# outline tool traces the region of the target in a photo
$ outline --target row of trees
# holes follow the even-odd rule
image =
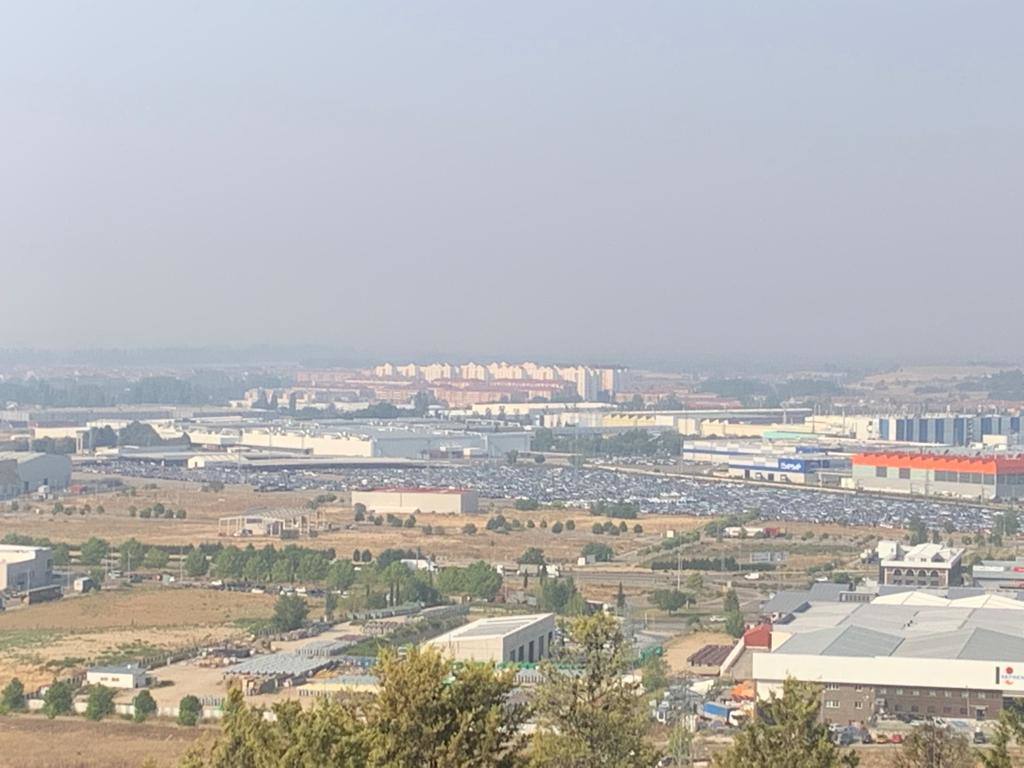
[[[275,704],[273,720],[265,720],[261,709],[247,706],[237,688],[228,695],[220,736],[212,744],[200,743],[182,762],[183,768],[238,766],[296,768],[327,765],[341,768],[649,768],[659,759],[648,735],[648,720],[636,684],[622,679],[629,666],[629,650],[616,621],[604,615],[578,618],[569,627],[569,649],[564,660],[581,670],[577,675],[547,662],[541,665],[544,680],[529,704],[511,702],[514,672],[497,672],[493,665],[473,664],[457,665],[431,650],[411,650],[404,658],[385,650],[375,670],[380,680],[380,694],[367,703],[345,703],[324,699],[305,712],[297,702]],[[528,737],[521,727],[529,717],[537,724],[536,732]]]
[[[81,690],[69,680],[53,681],[44,694],[42,713],[51,719],[61,715],[73,714],[75,697],[84,690],[86,696],[86,708],[84,714],[89,719],[98,721],[114,713],[114,690],[102,685],[91,685]],[[17,678],[13,678],[0,693],[0,715],[23,712],[28,711],[28,703],[23,683]],[[132,699],[133,709],[132,719],[136,722],[143,722],[158,711],[158,706],[149,690],[142,690]],[[183,701],[184,718],[182,724],[195,725],[201,716],[201,707],[194,711],[195,717],[190,716],[190,702]]]

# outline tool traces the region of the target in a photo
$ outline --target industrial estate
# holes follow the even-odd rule
[[[1020,329],[1024,172],[1024,2],[689,2],[107,3],[6,3],[0,13],[0,178],[0,768],[1024,768],[1024,345]]]
[[[822,725],[835,745],[853,748],[868,760],[894,753],[921,723],[939,721],[983,750],[1024,693],[1015,670],[1024,663],[1024,558],[1018,558],[1018,476],[1024,477],[1024,443],[1018,406],[987,394],[993,373],[966,368],[949,378],[921,371],[951,401],[945,411],[907,395],[896,416],[863,400],[884,379],[809,378],[743,382],[743,387],[790,390],[784,400],[733,394],[740,381],[657,375],[625,367],[502,365],[377,366],[371,370],[293,371],[293,385],[251,388],[219,405],[120,404],[87,407],[16,403],[3,411],[3,543],[0,547],[0,630],[13,639],[0,647],[0,684],[16,680],[25,717],[52,710],[58,690],[70,716],[95,714],[96,691],[110,691],[104,712],[160,722],[196,722],[216,729],[236,688],[250,707],[381,696],[380,652],[418,648],[458,663],[489,663],[514,672],[514,701],[531,702],[550,681],[550,670],[572,670],[577,649],[571,623],[587,615],[611,617],[624,641],[622,680],[636,685],[635,700],[650,725],[650,743],[666,745],[685,728],[694,762],[713,759],[792,681],[812,685]],[[481,402],[447,402],[439,382],[476,381]],[[535,381],[558,382],[557,398],[541,397],[529,389]],[[183,738],[173,759],[194,742]]]

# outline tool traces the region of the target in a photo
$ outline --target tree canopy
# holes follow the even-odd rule
[[[580,666],[581,674],[570,674],[546,660],[541,666],[544,681],[536,692],[536,732],[530,754],[530,768],[648,768],[655,764],[658,756],[647,735],[648,718],[636,683],[625,682],[622,677],[629,667],[629,649],[617,620],[603,613],[573,619],[568,628],[569,643],[566,658]]]
[[[844,753],[832,742],[827,726],[819,720],[820,704],[820,688],[816,685],[788,679],[784,682],[782,696],[772,694],[769,700],[760,705],[758,715],[737,734],[729,748],[715,757],[714,768],[749,768],[754,765],[763,768],[852,768],[859,763],[853,752]]]

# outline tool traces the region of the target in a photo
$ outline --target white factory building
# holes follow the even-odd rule
[[[20,495],[34,493],[43,488],[51,490],[63,490],[69,485],[71,476],[71,461],[67,456],[51,454],[27,452],[0,452],[0,500],[14,498]]]
[[[373,490],[352,490],[352,504],[363,504],[367,510],[383,513],[418,513],[463,514],[479,512],[479,499],[476,491],[467,489],[386,488]]]
[[[555,615],[551,613],[529,615],[487,618],[472,622],[426,642],[426,646],[438,649],[456,661],[527,663],[537,662],[549,655],[555,632]]]
[[[124,689],[132,689],[145,688],[148,683],[148,674],[146,668],[133,664],[126,664],[122,665],[93,667],[87,670],[86,681],[88,685],[102,685],[109,688]]]
[[[53,580],[53,554],[50,548],[6,545],[0,545],[0,591],[8,590],[18,592],[50,585]]]
[[[916,719],[943,717],[989,720],[997,718],[1008,699],[1024,696],[1024,603],[1013,598],[964,590],[921,590],[886,593],[867,602],[851,598],[867,596],[849,592],[850,601],[818,601],[798,594],[787,609],[774,606],[789,593],[781,593],[764,608],[776,618],[771,627],[770,652],[754,653],[752,661],[757,694],[761,699],[778,692],[788,677],[821,684],[822,717],[834,723],[869,722],[876,718],[906,717]]]
[[[296,452],[316,457],[393,458],[422,459],[434,457],[460,458],[470,456],[501,457],[512,451],[527,452],[530,447],[530,434],[521,430],[478,432],[419,424],[399,425],[372,425],[354,424],[343,429],[312,428],[304,429],[270,426],[252,426],[238,429],[236,446],[255,449]],[[223,445],[232,439],[225,429],[217,433],[218,444]],[[207,440],[208,434],[196,432],[197,441]]]

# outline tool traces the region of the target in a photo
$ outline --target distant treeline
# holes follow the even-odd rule
[[[676,432],[652,432],[638,429],[607,435],[587,433],[583,434],[557,434],[546,428],[539,428],[534,433],[531,445],[531,450],[540,451],[581,454],[585,456],[632,456],[679,455],[682,437]]]
[[[282,386],[283,380],[279,377],[262,374],[241,373],[237,374],[211,370],[199,371],[185,377],[163,376],[146,377],[128,381],[115,379],[83,377],[0,381],[0,402],[12,402],[20,404],[53,407],[99,407],[144,404],[186,405],[217,404],[240,398],[249,388]]]
[[[756,405],[764,407],[776,407],[789,400],[825,398],[842,394],[844,390],[835,380],[824,378],[794,378],[781,381],[768,381],[757,378],[744,378],[739,377],[710,379],[703,381],[699,387],[700,391],[717,394],[723,397],[739,400],[743,405]]]

